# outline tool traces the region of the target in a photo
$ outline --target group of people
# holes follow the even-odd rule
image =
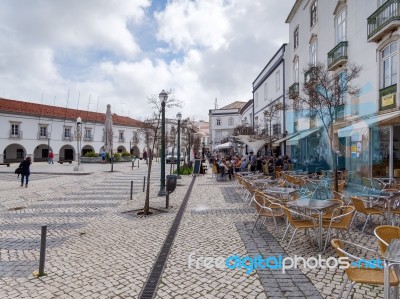
[[[210,157],[210,163],[215,164],[221,176],[228,174],[231,180],[234,172],[253,171],[263,171],[263,165],[268,165],[268,171],[273,172],[275,167],[281,167],[283,171],[284,170],[289,170],[289,164],[291,163],[291,159],[286,155],[278,157],[275,161],[275,166],[274,165],[274,158],[265,156],[256,156],[252,150],[248,155],[243,155],[241,156],[237,155],[233,157],[229,156],[222,157],[218,155],[215,157]]]

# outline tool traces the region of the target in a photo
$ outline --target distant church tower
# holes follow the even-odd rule
[[[215,109],[218,109],[217,98],[215,98]]]

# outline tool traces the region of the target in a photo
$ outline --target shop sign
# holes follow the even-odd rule
[[[361,152],[362,148],[362,143],[361,142],[357,142],[357,152]]]
[[[382,101],[381,107],[386,107],[394,104],[395,98],[395,93],[391,93],[393,94],[387,94],[389,95],[382,96],[382,100],[381,103]]]
[[[356,145],[352,145],[351,148],[351,152],[356,152],[357,150],[357,146]]]

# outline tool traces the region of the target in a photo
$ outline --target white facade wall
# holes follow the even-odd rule
[[[240,121],[239,109],[236,108],[232,109],[215,109],[209,111],[209,120],[210,142],[212,142],[212,150],[214,150],[217,145],[221,144],[221,141],[225,138],[232,136],[234,128],[238,126],[241,122]]]
[[[20,160],[29,156],[34,160],[42,159],[46,160],[46,157],[42,157],[42,149],[48,149],[48,144],[55,155],[54,161],[69,159],[69,157],[65,157],[65,149],[72,149],[72,160],[76,160],[78,151],[77,150],[78,146],[76,136],[76,120],[51,119],[51,118],[22,115],[5,113],[1,113],[0,116],[0,146],[0,162],[4,162],[4,158],[12,160]],[[133,143],[134,132],[138,132],[138,128],[117,125],[113,125],[113,144],[114,152],[120,150],[129,152],[130,146],[137,147],[141,155],[144,147],[143,140],[140,133],[138,133],[139,144]],[[87,148],[99,153],[104,145],[103,136],[104,124],[89,122],[86,123],[82,116],[82,136],[80,144],[81,149]],[[18,137],[10,137],[11,124],[18,124],[21,135]],[[47,126],[48,133],[51,138],[43,137],[39,137],[40,126]],[[64,128],[71,128],[71,138],[67,140],[63,138],[64,134]],[[84,133],[86,128],[91,130],[93,141],[85,139]],[[17,149],[23,149],[23,158],[17,158]],[[119,132],[123,132],[124,140],[120,140]]]

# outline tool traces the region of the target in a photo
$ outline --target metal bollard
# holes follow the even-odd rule
[[[133,198],[133,181],[131,181],[130,196],[130,200],[134,199]]]
[[[138,169],[139,167],[139,162],[140,160],[138,158]]]
[[[144,175],[143,188],[143,192],[145,192],[145,190],[146,178]]]
[[[47,229],[47,225],[41,227],[41,241],[40,252],[39,271],[39,277],[45,275],[44,271],[45,265],[45,261],[46,245]]]

